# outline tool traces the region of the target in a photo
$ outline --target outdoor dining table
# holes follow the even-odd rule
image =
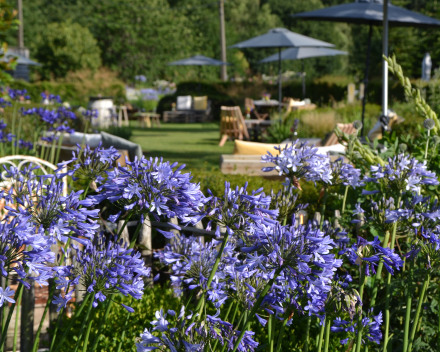
[[[261,108],[270,108],[277,107],[280,105],[279,101],[272,99],[270,100],[263,99],[259,100],[253,100],[255,106]],[[284,105],[282,102],[281,105]]]

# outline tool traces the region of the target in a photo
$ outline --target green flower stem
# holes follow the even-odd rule
[[[376,300],[377,295],[383,267],[383,262],[382,258],[379,262],[378,267],[376,271],[376,275],[373,282],[373,288],[371,301],[370,306],[374,308]],[[390,235],[388,231],[387,231],[385,235],[384,240],[381,247],[385,247],[388,243]]]
[[[321,212],[320,229],[321,231],[322,229],[322,228],[324,220],[325,215],[324,217],[326,207],[327,193],[327,188],[328,187],[324,186],[323,204],[322,205]]]
[[[345,212],[346,200],[348,193],[349,186],[348,185],[345,187],[345,191],[343,201],[341,215]]]
[[[129,249],[133,249],[136,243],[140,230],[142,227],[143,223],[140,219],[135,231],[135,232],[128,248]]]
[[[120,352],[122,345],[123,342],[125,338],[125,334],[129,319],[130,312],[127,312],[127,316],[125,321],[122,334],[120,340],[117,350],[117,352]],[[82,351],[85,352],[87,351]]]
[[[12,303],[11,308],[10,306],[9,311],[7,319],[2,331],[0,342],[0,350],[1,348],[2,350],[6,340],[8,328],[11,320],[16,303]],[[23,284],[19,283],[17,290],[15,293],[14,298],[15,302],[17,302],[18,298],[20,295],[20,293],[23,289]]]
[[[272,322],[273,318],[272,315],[269,315],[268,324],[267,323],[268,335],[268,345],[271,347],[270,352],[273,352],[273,344],[271,344],[272,340]]]
[[[91,296],[90,295],[86,295],[81,305],[75,313],[70,322],[67,328],[62,336],[60,341],[53,351],[51,349],[51,352],[55,352],[59,350],[62,345],[67,337],[68,334],[71,333],[71,329],[76,319],[81,313],[87,302]]]
[[[24,289],[20,290],[19,295],[17,300],[16,311],[15,325],[14,329],[13,348],[13,352],[16,352],[17,348],[17,344],[18,328],[18,324],[20,319],[20,315],[19,315],[22,298],[23,290]],[[7,330],[5,333],[7,334]]]
[[[330,334],[331,320],[329,317],[327,320],[326,318],[325,333],[325,339],[324,348],[324,352],[328,352],[329,348]]]
[[[82,351],[85,352],[87,352],[87,347],[90,334],[90,332],[93,321],[92,316],[89,320],[89,321],[86,332],[84,340],[83,349]]]
[[[21,134],[22,126],[23,115],[22,117],[20,113],[20,115],[18,115],[18,127],[16,141],[17,145],[16,146],[16,154],[20,154],[19,147],[19,142]]]
[[[232,307],[235,303],[234,300],[229,306],[229,307],[225,316],[223,320],[226,321],[227,321],[228,317]],[[216,340],[213,346],[212,350],[215,351],[216,349],[217,343],[218,345],[218,340]],[[92,350],[91,352],[93,352]]]
[[[385,352],[387,349],[387,347],[389,340],[390,314],[391,287],[391,277],[392,277],[391,273],[387,273],[386,287],[386,291],[385,314],[385,329],[384,340],[383,351]],[[390,249],[392,250],[394,249],[396,233],[397,229],[397,220],[393,225],[392,234],[390,244]],[[399,197],[396,204],[397,209],[401,200],[401,195]]]
[[[93,303],[95,295],[95,291],[92,295],[89,294],[90,297],[91,295],[91,300],[86,314],[83,319],[78,337],[77,342],[73,351],[73,352],[77,352],[81,343],[83,333],[86,325],[89,319],[91,311],[93,307]]]
[[[64,308],[65,307],[62,307],[59,313],[59,316],[58,321],[55,327],[55,330],[53,334],[49,351],[52,351],[55,341],[58,330],[58,328],[61,324],[62,323],[62,319]],[[69,284],[65,292],[68,293],[70,288],[70,284]],[[38,344],[37,345],[38,347]]]
[[[108,300],[105,312],[100,322],[96,336],[94,340],[91,348],[89,352],[94,352],[96,349],[98,345],[100,335],[105,322],[106,322],[112,303],[112,301],[110,300]]]
[[[287,315],[284,319],[279,333],[277,345],[275,350],[276,352],[280,352],[281,351],[281,347],[283,338],[285,332],[285,328],[288,321],[288,317]]]
[[[53,138],[50,154],[50,160],[49,158],[50,163],[54,164],[55,153],[55,149],[56,143],[55,134],[54,136],[54,140]]]
[[[127,216],[124,222],[122,227],[121,228],[118,233],[117,238],[120,239],[120,237],[123,231],[127,225],[128,222],[132,215],[132,212],[130,212]]]
[[[438,346],[440,346],[440,303],[439,306],[438,315],[439,319],[438,332]],[[440,302],[440,290],[439,288],[439,293],[438,302]]]
[[[52,285],[52,287],[50,291],[42,317],[36,334],[32,351],[36,352],[38,349],[42,327],[50,305],[52,301],[55,288],[55,285]],[[64,261],[65,257],[65,253],[66,253],[71,241],[70,236],[66,242],[65,249],[62,254],[60,261],[61,266]]]
[[[360,352],[362,344],[362,327],[361,329],[362,323],[362,306],[360,306],[360,310],[359,312],[357,324],[358,328],[358,332],[356,344],[356,352]],[[363,296],[365,281],[365,269],[364,271],[361,265],[360,268],[360,277],[359,290],[359,294],[361,302],[363,301]]]
[[[430,130],[427,130],[427,134],[428,136],[426,144],[425,153],[424,159],[426,160],[427,158],[428,149],[429,145],[430,134]]]
[[[318,344],[317,351],[320,352],[321,352],[325,329],[325,321],[321,326],[318,340]]]
[[[282,267],[276,270],[273,277],[265,286],[263,290],[257,300],[254,304],[252,309],[249,315],[246,320],[239,336],[235,344],[232,352],[235,352],[244,336],[245,333],[249,327],[251,321],[260,307],[261,304],[266,295],[272,286],[274,282],[283,269]]]
[[[234,324],[235,318],[237,314],[239,306],[239,303],[237,302],[234,312],[233,316],[230,322],[233,326]]]
[[[428,286],[430,275],[427,271],[419,297],[418,304],[415,317],[413,323],[410,338],[407,352],[411,352],[417,325],[418,320],[421,313],[421,309],[423,304],[425,292]]]
[[[207,290],[209,289],[215,274],[218,268],[224,249],[230,235],[226,232],[225,236],[221,245],[219,252],[212,269],[209,277],[208,280],[206,288]],[[203,311],[203,305],[205,302],[205,297],[203,294],[202,299],[198,300],[198,304],[195,311],[199,311],[199,319],[200,319],[202,311]],[[194,321],[195,317],[195,315],[194,314],[192,321]]]
[[[17,112],[18,104],[18,100],[14,101],[13,110],[12,120],[11,127],[11,134],[14,135],[15,135],[15,124]],[[11,140],[11,155],[15,155],[16,154],[15,149],[15,143],[16,139],[13,137]]]
[[[274,352],[274,345],[276,326],[276,320],[272,318],[273,319],[271,328],[272,328],[271,338],[270,343],[270,352]],[[272,315],[269,316],[272,317]]]
[[[309,348],[309,338],[310,330],[311,320],[311,316],[308,316],[307,319],[306,331],[306,335],[305,339],[306,339],[304,347],[304,352],[308,352]]]
[[[56,154],[54,162],[54,164],[57,164],[59,161],[59,157],[62,143],[64,135],[64,133],[62,133],[59,138],[58,143]]]
[[[410,265],[410,269],[408,273],[407,288],[407,294],[406,311],[405,320],[404,331],[403,348],[403,352],[407,352],[408,346],[409,333],[409,329],[411,317],[412,295],[411,288],[413,279],[414,261],[411,261]]]
[[[419,332],[421,328],[422,320],[423,316],[422,315],[424,314],[420,314],[420,318],[419,318],[417,326],[416,333],[420,333]],[[424,296],[423,304],[425,304],[427,301],[428,296],[426,293]],[[429,290],[430,278],[429,276],[427,283],[427,289],[425,290]]]

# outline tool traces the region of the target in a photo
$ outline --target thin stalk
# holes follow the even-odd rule
[[[343,201],[341,215],[345,212],[346,200],[348,193],[349,186],[348,185],[345,187],[345,191]]]
[[[228,317],[232,307],[235,303],[234,300],[229,306],[229,307],[225,316],[223,320],[223,321],[227,321]],[[217,347],[218,340],[216,340],[213,346],[212,350],[215,351],[216,349],[216,345]],[[89,351],[92,352],[94,351]]]
[[[18,328],[19,318],[20,316],[19,315],[21,303],[23,293],[23,289],[21,289],[17,300],[16,311],[15,326],[14,330],[13,347],[13,352],[16,352],[17,348],[17,344]],[[8,331],[4,332],[7,333],[7,332]]]
[[[51,352],[55,352],[60,349],[60,348],[64,342],[67,337],[68,334],[71,333],[71,329],[76,319],[81,313],[87,302],[91,296],[92,295],[86,295],[81,305],[75,313],[70,322],[67,328],[62,336],[60,341],[53,351],[51,349]],[[92,305],[91,303],[90,306]]]
[[[2,331],[0,343],[0,349],[3,349],[3,345],[4,345],[6,340],[8,328],[11,320],[16,303],[11,303],[13,304],[11,306],[9,309],[9,313],[5,324]],[[15,302],[17,302],[19,296],[21,291],[23,290],[23,285],[21,282],[18,286],[17,290],[15,293],[14,298]]]
[[[324,323],[321,325],[320,330],[318,341],[318,346],[317,351],[320,352],[321,352],[323,339],[324,338],[325,326],[325,320]]]
[[[234,311],[232,318],[230,322],[233,326],[234,324],[235,318],[237,314],[239,306],[239,303],[237,303],[237,304]]]
[[[58,143],[55,159],[54,165],[55,163],[56,165],[59,161],[59,157],[61,149],[62,141],[63,141],[64,133],[62,133],[59,138]]]
[[[428,149],[430,136],[430,130],[427,131],[428,136],[426,144],[425,153],[424,159],[426,160],[427,158]]]
[[[93,320],[94,319],[90,318],[89,321],[87,328],[85,337],[84,339],[83,350],[81,351],[86,352],[87,352],[87,348],[90,332]]]
[[[417,334],[420,331],[422,322],[423,314],[421,314],[419,319],[418,322],[416,332]],[[423,304],[425,304],[427,301],[428,296],[426,293],[424,296]],[[429,276],[427,284],[427,290],[429,290],[430,278]]]
[[[88,322],[92,308],[93,308],[93,303],[95,295],[95,291],[91,296],[91,301],[88,308],[87,312],[82,322],[80,331],[79,333],[77,342],[74,350],[73,351],[73,352],[77,352],[79,347],[81,343],[81,339],[87,322]]]
[[[273,352],[274,350],[275,331],[276,324],[276,320],[274,319],[273,319],[271,328],[272,328],[271,338],[270,343],[270,352]]]
[[[282,324],[279,334],[277,344],[275,351],[276,352],[280,352],[281,350],[282,340],[285,332],[285,328],[288,321],[289,320],[286,316]]]
[[[304,352],[308,352],[309,348],[309,340],[310,330],[311,320],[311,316],[308,316],[307,319],[306,331],[306,335],[305,339],[306,339],[304,348]]]
[[[97,334],[93,342],[90,352],[94,352],[96,349],[98,345],[100,335],[105,322],[107,319],[112,303],[112,301],[110,300],[108,300],[105,312],[100,322],[100,324],[98,328]]]
[[[281,267],[276,270],[273,277],[265,286],[263,290],[257,300],[254,304],[252,309],[249,315],[246,320],[239,336],[234,346],[233,351],[234,352],[236,351],[243,338],[245,333],[249,327],[250,324],[256,313],[260,307],[261,304],[266,295],[271,288],[274,282],[278,276],[281,272],[283,268]]]
[[[387,273],[386,287],[386,291],[385,314],[385,326],[384,343],[383,350],[384,352],[387,350],[387,346],[389,339],[390,316],[390,312],[391,290],[391,277],[392,277],[391,273]],[[397,221],[393,224],[393,228],[390,245],[390,249],[392,250],[394,249],[396,233],[397,229]],[[399,197],[396,205],[396,209],[399,206],[401,199],[400,195]]]
[[[326,319],[325,334],[324,352],[328,352],[329,349],[330,333],[331,322],[330,319]]]
[[[50,163],[54,164],[55,151],[55,147],[56,143],[55,134],[54,134],[51,148],[50,153],[50,160],[49,158]]]
[[[226,232],[225,236],[222,243],[221,247],[214,264],[209,277],[208,280],[206,288],[207,290],[209,289],[215,274],[220,262],[222,254],[229,237],[229,234]],[[202,304],[204,304],[204,296],[202,296],[203,298],[198,301],[198,304],[195,311],[199,311],[200,315],[198,316],[201,317],[202,308]],[[195,316],[194,314],[192,322],[194,320]]]
[[[128,249],[133,249],[138,237],[139,232],[142,227],[143,223],[140,219],[136,229],[132,239],[131,241]]]
[[[190,303],[192,299],[194,294],[194,290],[192,290],[190,295],[189,296],[189,297],[185,305],[184,305],[185,307],[185,311],[186,309]]]
[[[17,113],[18,101],[14,101],[13,110],[13,114],[11,126],[11,134],[14,135],[15,135],[15,122]],[[15,137],[12,137],[11,142],[11,155],[15,155]]]
[[[427,271],[419,297],[419,299],[415,317],[413,322],[409,343],[407,352],[411,352],[412,351],[412,347],[416,330],[418,320],[421,313],[421,309],[423,304],[424,296],[425,292],[427,288],[430,277],[429,271],[428,273]]]
[[[117,236],[119,240],[120,238],[120,237],[128,222],[132,215],[132,212],[130,212],[127,216],[123,224],[123,225],[119,231]]]
[[[130,313],[127,313],[127,316],[125,321],[123,331],[120,340],[117,350],[117,352],[120,352],[122,344],[125,338],[125,334],[128,323]],[[84,350],[83,352],[85,352]]]
[[[53,334],[49,351],[52,351],[55,341],[58,330],[58,328],[61,324],[62,323],[62,319],[64,308],[65,307],[62,307],[59,313],[59,316],[58,321],[55,327],[55,330]],[[65,292],[67,293],[65,294],[69,293],[70,285],[69,283]],[[38,348],[38,343],[37,346]]]
[[[267,326],[268,324],[267,330],[268,328],[268,345],[272,348],[271,351],[272,352],[273,350],[273,344],[271,347],[272,335],[272,323],[273,317],[271,313],[269,316],[268,322]]]
[[[407,352],[408,346],[409,332],[409,328],[411,317],[412,295],[411,289],[412,283],[412,278],[414,265],[414,261],[411,261],[410,266],[410,270],[408,274],[407,287],[407,294],[406,311],[405,320],[404,331],[403,348],[403,352]]]
[[[358,332],[356,344],[356,352],[360,352],[362,343],[362,330],[361,325],[362,327],[362,305],[360,308],[360,312],[359,312],[357,324],[358,328]],[[359,292],[360,300],[362,303],[363,299],[363,296],[365,280],[365,269],[364,271],[361,265],[360,267],[360,271],[361,269],[360,275]]]
[[[439,319],[438,332],[438,346],[440,346],[440,303],[439,306],[438,315]],[[440,288],[439,291],[439,295],[438,302],[440,302]]]
[[[39,343],[42,327],[50,305],[52,301],[55,288],[55,285],[53,285],[49,293],[49,294],[43,314],[36,334],[33,347],[33,352],[37,351]],[[65,253],[66,253],[71,241],[70,236],[66,242],[65,249],[62,254],[60,260],[60,264],[61,266],[64,261],[65,257]]]
[[[22,125],[22,121],[23,117],[19,115],[18,118],[18,127],[16,141],[17,145],[16,146],[16,153],[19,154],[20,154],[19,147],[19,143],[21,132]]]
[[[384,260],[380,259],[377,270],[376,271],[376,275],[373,282],[373,288],[371,301],[370,306],[373,307],[375,306],[375,303],[378,291],[380,279],[381,279],[381,275],[383,267],[383,261]],[[381,246],[385,248],[388,243],[390,235],[388,231],[387,231],[383,242]]]
[[[85,127],[83,137],[81,144],[81,148],[79,153],[78,155],[78,159],[79,161],[81,157],[83,152],[85,139],[85,136],[87,132],[89,124],[89,120],[87,118],[86,120]]]
[[[327,188],[328,187],[324,186],[323,204],[322,205],[321,212],[320,229],[321,231],[322,229],[322,228],[324,220],[324,215],[326,207],[327,193]]]

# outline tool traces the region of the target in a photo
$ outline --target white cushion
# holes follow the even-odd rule
[[[74,132],[74,133],[70,135],[70,142],[73,144],[80,144],[80,146],[83,142],[83,137],[84,139],[84,144],[88,145],[92,148],[96,148],[102,140],[102,138],[101,134],[86,134],[84,138],[84,133],[76,132]]]
[[[192,97],[190,96],[178,96],[177,99],[176,109],[179,110],[191,110],[192,106]]]

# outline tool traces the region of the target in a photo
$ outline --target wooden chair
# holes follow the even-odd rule
[[[258,120],[264,120],[268,118],[269,117],[269,113],[262,113],[260,114],[257,110],[253,101],[253,99],[249,98],[245,98],[245,108],[250,110],[255,116]]]
[[[224,145],[228,138],[236,139],[237,138],[241,140],[243,139],[243,135],[248,141],[250,139],[248,131],[246,126],[239,106],[230,107],[222,106],[221,111],[220,135],[221,139],[219,145],[221,147]]]
[[[116,106],[116,110],[118,113],[118,127],[122,127],[123,118],[125,121],[125,126],[129,126],[129,122],[127,108],[126,106]]]

